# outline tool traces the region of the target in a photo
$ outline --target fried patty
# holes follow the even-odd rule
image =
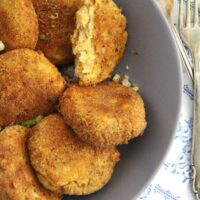
[[[61,75],[58,71],[55,66],[50,63],[44,56],[41,52],[36,52],[32,50],[26,49],[21,49],[17,50],[14,50],[1,55],[0,56],[0,126],[5,126],[10,124],[24,121],[32,119],[40,115],[44,115],[54,110],[54,107],[59,97],[62,93],[65,87],[65,82]]]
[[[92,193],[100,189],[108,182],[112,175],[113,169],[119,158],[119,152],[114,148],[107,149],[95,148],[81,141],[65,123],[63,119],[60,115],[54,114],[45,118],[32,129],[28,142],[28,147],[29,149],[31,162],[41,183],[47,188],[53,191],[71,195],[84,195]]]
[[[71,40],[70,42],[70,37],[73,32],[75,28],[75,13],[81,4],[83,0],[32,0],[39,20],[39,30],[40,34],[39,39],[37,45],[37,49],[42,51],[48,59],[52,62],[57,65],[65,65],[73,60],[72,49]]]
[[[61,199],[61,197],[43,188],[38,181],[35,176],[32,169],[27,155],[26,144],[27,138],[29,131],[27,128],[19,126],[11,126],[4,129],[0,134],[0,199],[3,200],[57,200]]]
[[[98,146],[108,146],[128,143],[129,140],[143,134],[143,132],[146,126],[145,114],[145,110],[143,101],[141,97],[137,92],[130,88],[125,87],[120,84],[110,82],[100,84],[93,87],[82,87],[78,85],[72,85],[71,87],[67,88],[64,94],[60,100],[60,111],[64,117],[67,124],[72,127],[76,134],[84,141],[93,145]]]
[[[125,31],[126,25],[126,18],[122,15],[121,11],[117,6],[112,0],[84,0],[84,5],[80,8],[76,14],[76,29],[73,35],[72,40],[73,48],[73,52],[75,56],[75,75],[80,79],[80,84],[85,85],[89,85],[98,83],[107,78],[114,69],[122,57],[127,39],[127,32]]]
[[[38,38],[38,23],[37,16],[33,7],[32,1],[30,0],[1,0],[0,3],[0,40],[4,43],[6,51],[15,49],[24,48],[30,48],[34,49],[36,45]]]

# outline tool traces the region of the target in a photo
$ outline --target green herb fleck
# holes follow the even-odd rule
[[[39,116],[36,118],[35,119],[26,121],[21,123],[20,125],[27,127],[31,127],[36,125],[38,123],[43,119],[43,116],[39,115],[41,116]]]
[[[134,83],[132,83],[131,86],[132,89],[136,91],[140,91],[138,90],[140,89],[138,85]]]
[[[40,37],[41,40],[47,40],[48,39],[46,35],[43,33],[41,33],[39,37]]]

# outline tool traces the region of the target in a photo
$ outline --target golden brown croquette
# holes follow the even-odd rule
[[[30,154],[30,158],[33,166],[40,181],[45,187],[53,191],[71,195],[84,195],[92,193],[102,188],[110,179],[115,165],[119,159],[119,152],[114,148],[107,149],[95,148],[81,141],[65,123],[63,119],[60,115],[54,114],[45,118],[32,129],[30,137],[28,141],[28,146]]]
[[[0,126],[5,126],[11,124],[33,119],[39,115],[44,115],[54,110],[54,107],[59,97],[62,93],[65,87],[65,82],[61,75],[57,70],[55,66],[50,63],[44,56],[41,52],[36,52],[32,50],[26,49],[21,49],[17,50],[14,50],[1,55],[0,56],[0,122]]]
[[[37,49],[42,51],[49,60],[56,65],[65,65],[68,63],[73,61],[72,48],[70,37],[73,32],[75,28],[75,13],[81,4],[83,0],[32,0],[39,20],[39,39],[37,45]]]
[[[36,45],[38,38],[38,20],[31,0],[1,0],[0,3],[0,40],[4,43],[6,51],[15,49],[24,48],[29,48],[34,49]]]
[[[112,0],[84,0],[84,5],[80,8],[76,14],[76,29],[73,35],[72,40],[73,48],[73,52],[75,56],[75,75],[80,79],[80,84],[85,85],[89,85],[98,83],[107,78],[114,69],[122,57],[127,39],[127,32],[125,31],[126,25],[126,18],[121,14],[121,10],[117,6]]]
[[[60,100],[60,111],[64,117],[67,124],[72,127],[76,134],[84,141],[97,146],[108,146],[128,143],[129,140],[143,134],[143,132],[146,127],[145,112],[143,100],[139,94],[131,88],[126,87],[116,83],[110,82],[108,83],[104,83],[91,87],[83,87],[76,85],[72,85],[71,87],[67,88],[64,94]]]
[[[43,188],[43,187],[38,181],[30,165],[27,153],[26,144],[27,138],[29,131],[27,128],[20,126],[11,126],[4,129],[0,134],[0,199],[3,200],[57,200],[61,199],[60,195],[55,194]]]

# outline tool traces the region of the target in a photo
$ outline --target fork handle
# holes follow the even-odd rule
[[[193,52],[194,64],[194,107],[193,126],[193,131],[192,150],[192,154],[191,161],[193,172],[193,189],[196,194],[198,200],[199,198],[200,200],[200,50],[198,49]]]

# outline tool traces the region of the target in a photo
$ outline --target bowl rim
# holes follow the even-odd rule
[[[152,6],[154,6],[158,13],[163,23],[167,28],[169,35],[169,39],[172,45],[173,50],[174,50],[177,63],[177,69],[178,73],[179,85],[180,86],[179,91],[177,95],[179,100],[178,101],[178,105],[177,112],[175,117],[175,121],[173,129],[173,133],[171,136],[169,144],[163,156],[163,157],[155,170],[151,176],[145,184],[140,190],[137,194],[132,200],[137,200],[145,190],[150,184],[156,176],[161,168],[163,163],[165,160],[172,146],[174,139],[174,138],[178,124],[180,118],[182,103],[182,95],[183,77],[183,66],[180,54],[178,49],[176,43],[173,33],[170,26],[170,23],[164,13],[157,0],[151,0],[152,4]]]

